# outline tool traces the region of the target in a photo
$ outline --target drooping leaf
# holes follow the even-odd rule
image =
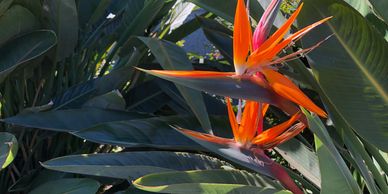
[[[185,52],[181,48],[174,44],[170,42],[165,41],[156,39],[143,37],[139,37],[140,40],[144,42],[164,69],[177,70],[192,70],[193,68],[191,63],[188,59]],[[211,131],[211,125],[209,120],[207,111],[204,103],[202,94],[197,91],[177,85],[177,87],[195,115],[198,119],[204,129],[204,130]]]
[[[4,119],[3,118],[3,122],[10,124],[18,125],[33,128],[38,128],[47,130],[68,132],[81,130],[82,129],[87,128],[100,123],[112,121],[128,120],[133,119],[146,118],[147,116],[142,114],[131,112],[120,111],[103,109],[89,108],[85,108],[81,109],[72,109],[52,111],[36,113],[21,114]]]
[[[220,169],[223,166],[228,165],[228,164],[217,159],[203,155],[186,153],[178,153],[162,151],[149,151],[145,152],[133,152],[113,153],[93,154],[71,155],[50,160],[42,164],[45,168],[65,172],[82,174],[115,178],[124,179],[135,179],[144,175],[151,173],[170,171],[179,170],[177,171],[188,170]]]
[[[301,13],[298,22],[303,26],[328,16],[335,16],[327,24],[310,33],[304,40],[309,45],[317,42],[330,34],[334,33],[334,36],[319,47],[309,55],[313,61],[312,66],[315,76],[327,97],[341,116],[362,138],[378,147],[379,149],[387,151],[388,147],[386,143],[388,126],[388,83],[387,79],[388,69],[388,44],[380,34],[359,14],[351,7],[343,2],[335,0],[324,0],[316,1],[306,0],[304,8]]]
[[[95,193],[97,192],[101,184],[97,181],[92,179],[80,178],[68,178],[66,179],[61,179],[47,182],[34,189],[30,192],[28,193],[33,194],[39,194],[43,193],[50,194],[84,194],[91,193],[89,194]]]
[[[18,144],[17,140],[14,135],[11,134],[6,132],[0,132],[0,163],[1,167],[0,170],[8,166],[14,159],[17,153],[18,149]]]
[[[22,64],[43,54],[56,44],[56,37],[54,32],[46,30],[41,30],[39,31],[35,31],[31,33],[26,34],[10,41],[3,45],[0,49],[0,53],[2,53],[2,57],[0,59],[0,83],[13,71]]]
[[[261,177],[256,174],[249,173],[244,171],[232,170],[201,170],[197,171],[173,172],[165,172],[147,175],[134,181],[134,186],[145,191],[167,193],[290,193],[290,192],[282,189],[281,185],[264,177]]]
[[[38,28],[39,23],[33,14],[27,9],[19,5],[13,5],[8,9],[9,4],[12,3],[12,0],[4,0],[0,2],[0,45],[2,45],[10,39],[18,35],[29,32]],[[5,12],[2,15],[1,12]]]
[[[79,28],[78,19],[78,14],[75,0],[50,0],[46,1],[49,15],[49,18],[52,19],[52,26],[56,33],[58,38],[57,51],[57,60],[63,59],[67,57],[73,53],[78,41],[78,32]]]

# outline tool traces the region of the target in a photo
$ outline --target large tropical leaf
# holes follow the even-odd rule
[[[50,194],[65,194],[63,193],[70,194],[89,194],[96,193],[100,187],[100,183],[98,181],[91,179],[81,178],[83,179],[73,178],[69,178],[65,179],[61,179],[47,182],[34,189],[30,192],[28,193],[33,194],[39,194],[43,193]]]
[[[134,186],[145,191],[167,193],[269,193],[291,193],[285,190],[279,191],[283,188],[279,184],[266,178],[258,176],[257,174],[248,173],[244,171],[232,170],[202,170],[200,171],[172,172],[163,172],[163,173],[147,175],[134,181]]]
[[[72,109],[52,111],[36,113],[21,114],[11,117],[4,119],[3,122],[16,125],[55,131],[63,131],[67,132],[76,131],[96,125],[100,123],[112,121],[128,120],[133,119],[146,118],[147,116],[142,114],[131,112],[120,111],[104,109],[88,108],[83,108],[81,109]]]
[[[57,61],[67,57],[73,53],[78,41],[78,28],[79,30],[78,21],[78,14],[75,0],[50,0],[46,1],[49,15],[49,18],[52,19],[52,26],[56,33],[58,38],[57,51]]]
[[[0,49],[0,53],[2,53],[2,57],[0,59],[0,84],[5,78],[9,74],[19,66],[22,64],[43,54],[56,44],[56,37],[54,32],[45,30],[41,30],[26,34],[10,41],[3,45]]]
[[[355,9],[363,16],[374,26],[376,27],[376,28],[385,38],[388,42],[388,23],[382,19],[379,13],[376,13],[376,9],[374,8],[384,8],[384,5],[379,6],[381,7],[375,7],[371,6],[370,0],[344,0]],[[378,2],[382,2],[381,4],[384,4],[383,2],[385,2],[385,3],[385,7],[388,8],[388,3],[387,5],[386,1],[375,1]]]
[[[337,0],[322,0],[318,1],[306,0],[305,6],[300,15],[298,22],[303,26],[328,16],[335,16],[326,25],[321,27],[307,35],[304,41],[310,45],[317,42],[330,34],[334,33],[334,36],[323,44],[310,54],[312,61],[312,66],[315,76],[327,97],[341,116],[361,137],[385,151],[388,151],[388,144],[385,142],[388,137],[388,82],[387,78],[388,70],[388,44],[380,34],[358,13],[351,7],[345,3]]]
[[[8,0],[6,1],[4,0],[0,2],[0,11],[5,11],[4,15],[0,13],[1,17],[0,18],[0,45],[2,45],[11,38],[12,38],[18,35],[29,32],[35,29],[39,26],[39,23],[33,14],[27,9],[19,5],[15,5],[11,7],[7,10],[1,10],[1,9],[8,8],[7,5],[10,1]],[[5,6],[4,8],[1,6]]]
[[[18,144],[17,140],[14,135],[11,134],[6,132],[0,132],[0,166],[1,164],[0,170],[8,166],[14,159],[17,153],[18,149]]]
[[[219,169],[223,166],[227,166],[228,164],[217,159],[202,155],[186,153],[179,153],[160,151],[149,151],[145,152],[130,152],[116,153],[94,154],[73,155],[52,159],[42,164],[45,168],[65,172],[99,176],[123,179],[135,179],[144,175],[151,173],[170,171],[179,170],[179,171],[186,170],[194,170]]]
[[[192,70],[193,68],[191,63],[188,59],[183,49],[176,45],[170,42],[165,41],[152,38],[140,37],[138,38],[143,41],[151,51],[157,60],[161,65],[164,69],[175,70]],[[191,109],[198,119],[204,129],[208,131],[211,130],[211,125],[209,120],[207,111],[204,103],[202,95],[200,92],[187,88],[177,85],[178,90],[179,90]]]

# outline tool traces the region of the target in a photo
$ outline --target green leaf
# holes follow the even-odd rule
[[[125,107],[126,105],[122,95],[121,94],[118,90],[114,90],[114,91],[104,94],[100,96],[95,97],[89,100],[83,104],[83,107],[88,107],[105,109],[116,110],[125,110]]]
[[[234,73],[227,74],[219,76],[211,76],[189,77],[185,77],[172,75],[168,75],[149,70],[146,70],[138,68],[138,69],[147,73],[175,83],[183,86],[192,88],[198,90],[222,96],[228,96],[232,98],[241,99],[247,99],[254,100],[271,104],[278,105],[280,101],[279,96],[272,90],[270,90],[255,83],[249,78],[241,78],[233,77]]]
[[[4,119],[3,122],[10,124],[18,125],[26,127],[34,128],[38,128],[47,130],[58,131],[63,131],[67,132],[76,131],[93,126],[100,123],[111,121],[128,120],[133,119],[146,118],[147,116],[142,114],[130,112],[112,110],[91,108],[84,108],[82,109],[72,109],[52,111],[36,113],[21,114],[11,117]]]
[[[303,111],[306,116],[308,121],[309,127],[315,134],[317,136],[316,140],[319,138],[319,141],[316,141],[316,146],[318,156],[322,182],[321,185],[321,193],[325,194],[332,193],[362,193],[352,176],[346,164],[339,153],[334,144],[324,125],[320,119],[316,115],[312,116],[309,112],[302,108]]]
[[[78,42],[78,32],[79,28],[78,19],[78,14],[76,5],[75,0],[49,0],[51,1],[46,1],[48,5],[49,13],[49,18],[52,19],[52,26],[56,33],[58,38],[57,51],[57,60],[61,60],[67,57],[73,53],[76,46]]]
[[[221,53],[225,59],[227,59],[230,64],[233,64],[233,52],[232,50],[233,46],[232,31],[222,25],[214,20],[203,18],[198,18],[201,24],[203,30],[206,37]]]
[[[86,140],[102,144],[107,144],[128,147],[148,147],[169,149],[176,150],[204,150],[199,145],[178,132],[171,127],[171,125],[177,125],[201,131],[201,127],[194,117],[184,116],[171,116],[167,117],[160,117],[141,119],[136,119],[123,121],[104,123],[72,133],[75,135]],[[214,133],[223,136],[231,136],[229,127],[224,117],[210,117],[214,127]]]
[[[258,176],[257,174],[249,173],[244,171],[234,170],[203,170],[199,171],[171,172],[164,172],[157,174],[146,175],[134,181],[134,186],[145,191],[167,193],[291,193],[285,190],[279,191],[283,188],[279,184],[267,178]]]
[[[140,40],[144,42],[164,69],[177,70],[192,70],[193,68],[191,63],[188,59],[183,49],[176,45],[170,42],[156,39],[153,38],[139,37]],[[203,98],[202,94],[200,92],[187,88],[177,85],[177,87],[195,115],[198,119],[202,126],[205,131],[211,131],[211,125],[209,120],[208,115]]]
[[[318,159],[317,155],[301,142],[295,139],[291,139],[274,148],[289,164],[292,168],[297,170],[307,179],[313,183],[320,188],[321,184],[321,179],[320,172],[318,164]]]
[[[345,2],[346,2],[350,5],[356,10],[376,28],[385,38],[388,42],[388,24],[382,19],[381,18],[369,1],[370,0],[345,0]],[[388,4],[386,4],[387,9],[388,8]],[[385,1],[380,1],[383,2]]]
[[[324,17],[333,16],[333,18],[325,25],[310,33],[305,37],[304,41],[311,45],[321,40],[334,32],[334,36],[308,55],[313,61],[312,66],[315,76],[327,97],[341,117],[363,138],[385,152],[388,150],[388,144],[385,142],[388,137],[388,84],[387,80],[388,68],[388,44],[380,34],[363,17],[347,4],[343,2],[335,0],[322,0],[318,1],[306,0],[305,6],[300,15],[298,22],[303,26],[310,24]]]
[[[28,193],[33,194],[43,194],[41,193],[50,194],[65,194],[63,193],[70,194],[93,194],[97,192],[101,184],[97,181],[92,179],[80,178],[68,178],[66,179],[61,179],[47,182],[34,189],[30,192]]]
[[[1,169],[3,169],[9,165],[14,159],[17,153],[18,149],[18,144],[17,140],[14,135],[11,134],[6,132],[0,132],[0,153],[1,153],[0,157],[0,161]]]
[[[0,16],[0,46],[14,37],[31,31],[38,28],[39,24],[39,23],[33,14],[27,9],[19,5],[14,5],[8,9],[4,14],[5,15]],[[0,5],[6,6],[5,5],[8,0],[7,1],[3,0]]]
[[[52,159],[42,164],[45,168],[64,172],[107,177],[123,179],[135,179],[144,175],[151,173],[179,170],[191,170],[214,169],[219,169],[223,166],[228,165],[228,164],[217,159],[203,155],[186,153],[178,153],[162,151],[149,151],[145,152],[131,152],[113,153],[93,154],[73,155]]]
[[[37,31],[24,35],[13,40],[8,42],[0,48],[0,53],[2,53],[2,57],[0,59],[0,83],[4,81],[7,76],[18,67],[24,63],[37,57],[47,52],[50,48],[54,46],[56,42],[56,37],[54,32],[45,30],[40,30],[42,31]]]

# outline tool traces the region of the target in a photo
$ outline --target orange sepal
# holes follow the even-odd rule
[[[300,112],[291,117],[288,121],[282,123],[271,128],[266,130],[260,134],[254,139],[252,143],[257,145],[261,145],[266,144],[272,141],[277,137],[283,133],[285,131],[296,121],[300,118],[301,114]]]
[[[326,112],[312,102],[294,83],[283,75],[273,70],[269,69],[265,69],[264,68],[263,73],[268,81],[268,83],[273,90],[278,94],[283,97],[315,113],[322,117],[326,118],[327,116]]]
[[[247,100],[244,109],[241,124],[239,128],[239,137],[241,142],[239,143],[245,144],[252,141],[256,133],[259,122],[259,103],[254,101],[251,101]]]
[[[176,128],[180,131],[187,135],[204,141],[220,144],[226,144],[235,143],[235,141],[231,139],[223,138],[208,134],[198,132],[181,128]]]
[[[233,40],[233,53],[234,63],[236,71],[238,74],[242,74],[244,72],[239,72],[244,70],[244,66],[249,52],[251,47],[252,37],[252,32],[249,20],[249,17],[243,0],[238,0],[235,15],[234,21]]]
[[[249,56],[248,63],[249,66],[260,64],[264,62],[267,58],[271,58],[270,61],[272,58],[267,53],[273,49],[283,38],[284,36],[288,31],[300,12],[302,8],[303,4],[301,4],[298,8],[282,26],[270,37],[254,52]]]
[[[228,114],[229,119],[230,123],[233,133],[234,137],[236,141],[239,141],[238,124],[236,120],[236,118],[231,104],[231,100],[230,98],[226,98],[226,99]]]
[[[273,141],[269,142],[268,143],[261,146],[262,149],[269,149],[274,147],[285,142],[294,137],[303,131],[306,127],[306,125],[302,123],[297,123],[291,127],[286,131],[282,134],[273,139]]]

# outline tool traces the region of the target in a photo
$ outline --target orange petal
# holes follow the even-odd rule
[[[304,28],[295,33],[288,37],[280,43],[273,48],[267,55],[268,58],[266,59],[270,60],[274,58],[280,51],[289,45],[293,42],[299,39],[304,36],[308,32],[333,17],[327,17]]]
[[[248,101],[247,99],[246,104],[243,113],[242,121],[240,126],[239,129],[239,136],[242,144],[246,144],[247,142],[251,142],[255,135],[258,127],[259,122],[258,118],[260,117],[258,113],[259,111],[259,103],[254,101]]]
[[[239,141],[238,128],[238,126],[234,112],[232,107],[230,98],[226,98],[226,100],[228,112],[229,121],[233,132],[234,137],[236,141]]]
[[[225,144],[234,143],[235,141],[231,139],[223,138],[208,134],[198,132],[181,128],[176,128],[185,134],[196,138],[205,141],[220,144]]]
[[[262,149],[269,149],[274,147],[285,142],[294,137],[304,130],[306,127],[306,125],[302,123],[297,123],[288,129],[287,131],[273,139],[273,141],[267,143],[261,146]]]
[[[271,128],[266,130],[260,134],[254,139],[252,143],[258,145],[262,145],[272,141],[290,127],[294,122],[298,120],[301,115],[301,113],[299,112],[291,117],[288,121],[282,123]]]
[[[262,112],[263,116],[264,116],[269,108],[269,104],[265,103],[261,103],[263,104],[262,107],[263,105],[262,110]]]
[[[238,75],[240,75],[245,72],[245,67],[246,59],[250,50],[251,46],[252,32],[250,24],[248,15],[243,0],[238,0],[235,16],[234,20],[233,43],[233,53],[235,69]]]
[[[298,8],[283,25],[282,27],[281,27],[270,37],[253,53],[251,55],[249,58],[249,63],[248,61],[249,66],[256,65],[260,65],[264,60],[264,59],[273,57],[275,56],[270,56],[265,54],[267,53],[277,45],[283,38],[286,33],[287,33],[303,7],[303,2]]]
[[[319,107],[312,102],[293,82],[281,74],[273,70],[269,69],[266,69],[262,71],[268,81],[269,84],[274,91],[281,96],[317,114],[322,117],[327,117],[327,114]]]

